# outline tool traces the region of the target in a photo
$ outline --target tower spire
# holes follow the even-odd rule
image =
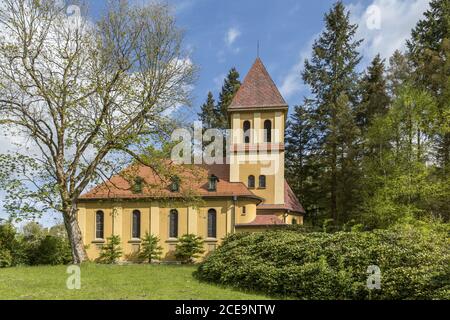
[[[261,107],[259,108],[278,107],[287,108],[287,104],[281,95],[279,91],[263,64],[260,58],[257,58],[254,63],[232,101],[231,105],[229,106],[228,110],[232,111],[233,109],[248,108]]]
[[[261,41],[257,40],[257,58],[260,58],[260,42]]]

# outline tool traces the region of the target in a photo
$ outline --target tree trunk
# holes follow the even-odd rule
[[[338,224],[337,200],[337,149],[336,145],[333,145],[332,150],[332,158],[331,179],[331,214],[334,224]]]
[[[77,211],[76,207],[70,207],[65,210],[63,215],[64,219],[64,223],[67,233],[68,237],[71,247],[73,262],[75,264],[79,264],[88,260],[88,258],[83,242],[82,235],[77,219]]]

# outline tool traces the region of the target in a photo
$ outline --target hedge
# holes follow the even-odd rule
[[[196,276],[201,280],[214,283],[233,286],[242,289],[261,292],[274,296],[291,297],[301,299],[450,299],[450,262],[448,226],[438,228],[407,225],[385,230],[366,232],[307,233],[290,230],[282,230],[260,233],[231,235],[199,266]],[[371,264],[378,266],[381,271],[381,288],[373,290],[367,288],[368,268]]]

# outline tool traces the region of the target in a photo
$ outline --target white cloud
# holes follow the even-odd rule
[[[313,37],[310,40],[304,47],[300,53],[296,64],[289,70],[287,74],[284,78],[280,87],[280,92],[284,98],[288,99],[293,96],[297,92],[302,92],[306,87],[301,77],[301,72],[303,69],[305,59],[309,59],[311,55],[312,46],[315,38],[318,37],[318,34]]]
[[[231,27],[228,31],[226,36],[225,41],[228,46],[232,46],[233,44],[236,40],[241,34],[240,30],[236,27]]]
[[[226,74],[224,73],[219,75],[213,79],[213,82],[217,91],[220,91],[223,85],[224,81],[225,77],[226,79]]]
[[[411,30],[422,17],[429,5],[429,0],[414,0],[410,1],[398,0],[375,0],[368,6],[364,6],[359,3],[349,5],[348,8],[351,12],[351,19],[353,23],[357,23],[359,26],[356,38],[360,39],[364,39],[361,50],[364,59],[363,63],[369,63],[376,54],[380,53],[383,58],[388,58],[397,50],[404,50],[406,41],[410,36]]]
[[[422,17],[429,5],[429,0],[374,0],[368,5],[364,5],[358,1],[347,6],[351,13],[351,17],[352,23],[357,23],[359,26],[356,39],[364,39],[359,52],[363,55],[362,67],[365,67],[373,58],[376,54],[380,53],[383,58],[388,58],[393,54],[395,50],[404,50],[406,39],[410,37],[411,30]],[[291,69],[287,72],[281,85],[280,90],[284,97],[288,99],[296,93],[304,93],[305,86],[301,78],[301,71],[304,65],[304,60],[311,55],[313,41],[320,35],[316,34],[304,46],[299,55],[299,59]],[[379,17],[373,16],[379,13]]]

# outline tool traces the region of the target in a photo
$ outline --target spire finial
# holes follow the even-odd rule
[[[257,42],[257,58],[261,57],[260,56],[260,52],[259,54],[260,50],[260,43],[258,39]]]

